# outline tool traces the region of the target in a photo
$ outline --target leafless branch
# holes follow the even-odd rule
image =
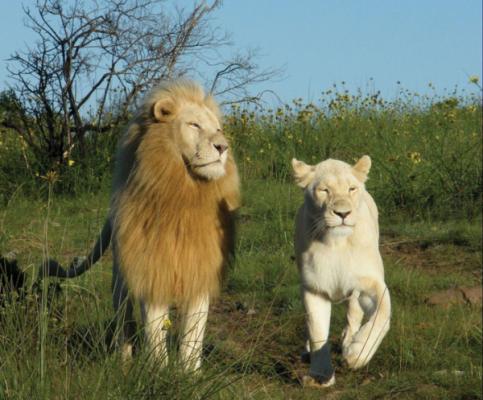
[[[194,63],[200,60],[213,60],[219,48],[230,44],[229,36],[212,25],[212,14],[221,7],[222,0],[197,0],[188,8],[175,8],[165,0],[73,0],[35,0],[33,8],[24,8],[26,25],[37,34],[37,41],[25,49],[12,54],[8,69],[13,83],[11,87],[15,100],[7,118],[0,124],[14,130],[24,137],[27,143],[51,162],[64,163],[72,148],[77,148],[81,153],[85,151],[85,138],[90,135],[111,131],[126,121],[132,108],[141,96],[157,81],[168,78],[174,78],[188,74],[198,75]],[[205,62],[206,68],[215,73],[209,86],[214,94],[221,95],[226,102],[255,101],[257,97],[249,93],[250,85],[270,79],[277,71],[272,69],[262,70],[254,63],[255,52],[248,52],[226,61]]]

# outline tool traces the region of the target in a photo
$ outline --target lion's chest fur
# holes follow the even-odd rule
[[[165,303],[176,302],[181,305],[186,299],[192,299],[206,293],[215,297],[219,290],[222,269],[228,255],[228,243],[230,239],[231,218],[223,198],[215,184],[197,184],[189,181],[190,177],[180,176],[170,183],[171,188],[164,184],[142,185],[134,183],[121,194],[124,198],[114,218],[114,236],[115,250],[124,276],[132,293],[136,297],[152,303]]]

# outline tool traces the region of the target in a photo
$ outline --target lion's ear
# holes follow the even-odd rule
[[[154,119],[160,122],[167,122],[173,119],[176,111],[176,107],[174,102],[171,98],[167,98],[156,101],[158,102],[154,103],[152,111]]]
[[[294,158],[293,157],[292,162],[291,161],[294,174],[295,181],[298,186],[302,188],[306,188],[313,179],[315,174],[315,167],[307,164]]]
[[[367,179],[367,177],[371,167],[371,159],[368,155],[364,155],[356,162],[352,168],[353,172],[357,179],[364,183]]]

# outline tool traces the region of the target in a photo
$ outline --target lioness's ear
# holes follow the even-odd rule
[[[307,164],[294,158],[293,157],[292,162],[292,167],[294,172],[294,176],[296,184],[302,188],[305,188],[311,182],[314,177],[315,173],[315,167]]]
[[[367,180],[367,176],[370,170],[371,166],[371,160],[369,156],[365,155],[360,158],[352,168],[354,174],[361,182],[365,182]]]
[[[176,110],[175,104],[172,99],[166,98],[157,101],[153,106],[152,112],[154,119],[160,122],[167,122],[173,118]]]

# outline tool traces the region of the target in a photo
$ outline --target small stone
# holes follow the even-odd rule
[[[255,315],[257,313],[255,309],[254,308],[250,308],[250,310],[249,308],[246,314],[249,315]]]
[[[366,378],[362,381],[361,386],[364,386],[371,383],[374,379],[372,377],[368,377]]]

